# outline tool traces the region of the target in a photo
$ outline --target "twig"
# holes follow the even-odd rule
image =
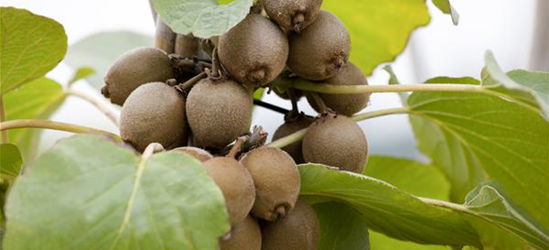
[[[314,83],[300,79],[296,79],[293,83],[292,87],[300,90],[331,94],[348,94],[371,93],[405,92],[477,92],[484,93],[485,89],[478,85],[468,84],[416,84],[394,85],[335,85]]]
[[[3,95],[0,94],[0,123],[6,121],[5,109],[3,99]],[[0,143],[5,144],[9,142],[9,135],[8,131],[1,131],[0,137],[1,137]]]
[[[113,112],[109,107],[99,101],[84,93],[72,90],[68,90],[64,92],[68,95],[80,98],[88,102],[93,105],[105,115],[117,126],[119,126],[119,120],[118,115]]]
[[[253,102],[253,104],[270,110],[277,112],[281,114],[286,114],[291,111],[269,103],[263,102],[264,101],[254,99]]]
[[[45,120],[13,120],[0,123],[0,131],[5,131],[14,129],[31,128],[48,129],[68,132],[77,133],[97,133],[106,135],[118,139],[119,137],[118,135],[105,131],[89,127],[71,124],[51,121]]]
[[[179,84],[176,88],[183,92],[186,91],[191,88],[201,80],[207,77],[207,76],[206,72],[203,72],[183,83]]]

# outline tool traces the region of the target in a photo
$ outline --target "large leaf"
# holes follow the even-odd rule
[[[152,37],[139,34],[127,31],[119,31],[115,32],[104,32],[93,34],[81,40],[70,46],[67,55],[65,62],[75,69],[90,68],[96,71],[86,77],[92,86],[99,90],[104,84],[103,79],[109,68],[119,56],[132,49],[145,46],[151,46],[153,39]]]
[[[483,87],[507,95],[511,98],[522,104],[530,106],[544,115],[549,122],[549,72],[532,72],[524,70],[515,70],[505,74],[501,69],[497,63],[492,52],[488,51],[486,54],[486,66],[482,73],[483,83]]]
[[[454,212],[428,205],[411,195],[394,187],[387,183],[365,176],[336,170],[320,165],[307,164],[300,166],[302,188],[300,193],[307,197],[335,201],[347,204],[360,214],[370,229],[380,232],[397,239],[425,244],[433,244],[459,246],[466,245],[480,246],[478,236],[472,227],[456,213]]]
[[[465,190],[473,185],[478,185],[485,177],[498,181],[509,194],[510,198],[533,215],[536,220],[542,223],[545,228],[549,228],[549,181],[549,125],[540,114],[506,99],[478,93],[461,93],[457,92],[435,93],[413,93],[408,100],[412,116],[411,121],[421,150],[433,159],[436,165],[441,167],[452,183],[454,188],[452,197],[454,201],[463,201]]]
[[[63,102],[65,98],[61,85],[54,81],[44,77],[33,81],[16,90],[9,93],[4,96],[7,120],[28,119],[47,119]],[[38,146],[40,131],[31,129],[10,130],[9,135],[10,142],[18,146],[25,160],[30,161],[34,158]]]
[[[0,144],[0,178],[14,178],[18,176],[20,172],[23,161],[21,155],[16,145],[10,144]]]
[[[225,4],[219,5],[216,0],[153,0],[154,7],[163,20],[177,33],[184,34],[192,34],[197,37],[204,38],[221,35],[239,23],[249,12],[254,0],[238,0]]]
[[[351,60],[361,68],[368,75],[372,73],[375,67],[381,63],[393,61],[404,49],[407,44],[411,33],[414,29],[429,24],[430,18],[425,0],[365,0],[361,1],[343,0],[336,1],[323,1],[323,8],[337,15],[345,24],[351,35]]]
[[[337,250],[342,249],[365,250],[369,250],[370,248],[368,229],[360,214],[347,206],[337,203],[331,202],[313,205],[320,223],[320,229],[321,233],[319,250]]]
[[[17,88],[26,83],[43,76],[57,65],[63,58],[67,49],[67,38],[63,26],[55,21],[45,17],[36,15],[26,10],[9,7],[0,7],[1,16],[0,29],[0,94],[4,94]]]
[[[402,190],[417,196],[425,197],[442,200],[449,200],[450,186],[448,181],[439,169],[431,165],[424,164],[411,160],[379,156],[371,156],[363,174],[387,182]],[[440,250],[449,248],[441,246],[427,246],[409,242],[405,242],[390,238],[382,234],[375,232],[370,232],[370,241],[373,249],[380,250],[406,249],[409,250]]]
[[[8,198],[7,209],[7,233],[4,246],[8,249],[36,249],[45,250],[78,249],[217,249],[218,237],[227,232],[229,228],[228,218],[222,194],[197,160],[189,156],[175,153],[160,153],[147,158],[139,157],[133,150],[123,147],[99,136],[79,135],[62,141],[43,155],[25,174],[17,180]]]

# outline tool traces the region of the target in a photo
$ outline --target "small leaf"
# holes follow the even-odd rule
[[[336,1],[323,1],[323,9],[331,12],[341,19],[349,31],[351,36],[351,61],[361,68],[365,74],[370,75],[380,63],[394,61],[399,54],[403,51],[407,44],[412,31],[429,23],[430,17],[425,0],[409,0],[405,1],[397,0],[364,0],[360,1],[350,0],[340,0]]]
[[[549,122],[549,73],[545,72],[532,72],[524,70],[515,70],[505,74],[501,69],[497,63],[492,52],[488,51],[485,56],[486,66],[483,72],[483,87],[505,94],[509,94],[509,97],[538,109]]]
[[[3,95],[31,81],[43,76],[56,66],[64,58],[67,48],[67,38],[63,26],[55,21],[45,17],[36,15],[26,10],[9,7],[0,7],[0,69],[0,94]]]
[[[23,162],[21,155],[16,145],[10,144],[0,144],[0,153],[1,157],[0,164],[0,178],[7,178],[5,177],[14,178],[19,175]]]
[[[480,246],[478,236],[473,228],[455,212],[428,205],[413,196],[386,183],[366,176],[335,170],[321,165],[305,164],[299,166],[301,177],[301,194],[308,198],[319,200],[340,202],[348,205],[360,214],[370,229],[380,232],[397,239],[424,244],[431,244],[460,246],[467,245]]]
[[[389,73],[390,77],[389,81],[389,85],[399,85],[400,83],[398,79],[391,66],[389,65],[388,65],[383,68],[383,69]],[[399,92],[398,94],[401,100],[402,105],[406,105],[407,103],[407,99],[409,95],[408,93],[403,92]]]
[[[65,99],[65,95],[60,84],[50,79],[43,77],[28,83],[16,90],[8,93],[4,97],[7,120],[30,119],[46,119],[58,109]],[[22,154],[24,159],[28,162],[32,161],[36,153],[39,141],[40,130],[32,129],[20,129],[9,131],[9,138],[10,142],[18,146]]]
[[[170,0],[153,0],[154,7],[163,20],[177,33],[182,34],[188,34],[192,33],[195,37],[206,38],[221,35],[233,27],[237,25],[240,21],[244,19],[249,12],[254,0],[237,0],[227,4],[219,5],[216,0],[182,0],[178,1]]]
[[[514,201],[522,206],[547,228],[549,228],[549,181],[549,131],[549,124],[537,112],[509,100],[484,94],[452,92],[439,93],[415,92],[408,100],[411,111],[411,121],[421,150],[434,160],[435,165],[440,167],[452,183],[452,201],[463,202],[467,188],[471,190],[488,178],[500,183]],[[460,79],[445,79],[454,82]]]
[[[77,70],[72,78],[69,82],[69,86],[80,80],[87,78],[87,77],[92,75],[95,74],[95,70],[93,68],[87,67],[83,67],[78,69]]]
[[[42,155],[23,177],[17,179],[8,198],[6,213],[8,219],[5,243],[6,249],[44,250],[75,249],[218,249],[218,237],[227,232],[229,228],[228,217],[221,192],[198,161],[190,156],[173,153],[158,153],[146,159],[139,156],[132,150],[118,145],[103,137],[87,135],[79,135],[61,141],[50,150]]]
[[[319,250],[337,250],[341,249],[364,250],[369,250],[370,248],[368,229],[360,214],[347,206],[333,202],[313,205],[320,223],[320,241]]]
[[[459,24],[459,18],[460,18],[459,14],[453,7],[450,2],[450,0],[433,0],[433,2],[437,8],[439,8],[443,13],[451,15],[454,26]]]
[[[145,46],[151,46],[153,39],[152,37],[139,34],[127,31],[119,31],[115,32],[104,32],[93,34],[81,40],[70,46],[65,62],[75,69],[84,68],[91,68],[95,70],[95,74],[89,75],[86,78],[93,87],[99,90],[104,84],[103,79],[109,68],[119,56],[132,49]]]

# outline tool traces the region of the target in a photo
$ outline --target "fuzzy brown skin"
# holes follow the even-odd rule
[[[264,220],[273,221],[280,219],[287,215],[293,208],[298,198],[300,187],[300,177],[294,160],[285,152],[278,148],[268,147],[262,147],[253,150],[244,155],[240,161],[242,165],[246,167],[252,176],[256,190],[256,199],[252,211],[253,215]]]
[[[105,97],[110,99],[112,103],[122,106],[130,94],[141,85],[152,82],[164,82],[169,79],[176,78],[171,65],[170,59],[166,53],[159,49],[153,48],[143,47],[134,49],[124,54],[116,60],[109,70],[104,79],[106,85],[103,87],[102,92]]]
[[[252,98],[246,88],[239,84],[233,81],[229,81],[213,82],[208,79],[203,79],[192,88],[188,96],[186,108],[187,108],[187,116],[191,130],[193,134],[193,143],[202,148],[209,147],[219,149],[224,147],[231,143],[240,135],[248,131],[253,109]]]
[[[320,239],[320,224],[313,208],[305,202],[300,199],[296,204],[295,208],[282,220],[274,222],[268,222],[262,225],[262,250],[317,250]]]
[[[364,93],[362,94],[347,94],[343,95],[329,94],[320,94],[320,96],[328,108],[340,114],[351,116],[365,108],[368,104],[370,97],[370,93]],[[337,75],[324,81],[325,84],[338,85],[342,86],[345,85],[368,85],[367,80],[361,69],[349,61],[345,66],[342,67]],[[320,108],[316,104],[308,95],[307,99],[309,103],[317,112],[321,112]]]
[[[357,173],[362,173],[367,162],[368,156],[368,146],[366,138],[363,132],[356,122],[350,118],[342,115],[338,115],[328,114],[327,116],[317,119],[309,128],[303,139],[303,155],[306,162],[318,163],[339,168],[343,170],[349,171]]]
[[[288,57],[289,47],[287,37],[279,27],[267,18],[258,14],[250,14],[240,23],[219,38],[218,51],[219,59],[223,67],[234,79],[243,84],[253,87],[263,86],[274,80],[283,70]]]
[[[306,128],[310,126],[314,120],[301,115],[295,119],[289,119],[276,130],[273,136],[273,141],[284,137]],[[302,149],[302,141],[298,141],[287,146],[282,148],[282,150],[286,151],[294,160],[298,165],[305,162],[303,158]]]
[[[272,0],[264,0],[262,1],[263,6],[269,17],[279,24],[284,30],[293,30],[298,32],[304,29],[314,21],[320,11],[322,0],[294,0],[290,1]]]
[[[235,226],[245,218],[250,212],[254,203],[256,194],[254,184],[252,177],[245,167],[235,160],[227,157],[217,157],[207,161],[203,164],[207,172],[221,190],[223,194],[228,212],[231,226]]]
[[[327,79],[336,75],[338,71],[348,60],[350,53],[350,36],[348,31],[344,25],[337,17],[330,13],[325,11],[321,11],[314,22],[298,34],[294,33],[290,35],[290,52],[287,65],[292,72],[301,77],[309,80],[318,81]]]
[[[120,131],[122,139],[133,146],[137,150],[141,152],[151,143],[155,142],[161,144],[166,149],[171,149],[185,145],[188,135],[188,125],[185,116],[185,100],[182,94],[174,88],[162,82],[155,82],[142,85],[133,92],[127,100],[121,111],[120,122]]]
[[[255,219],[249,214],[245,219],[233,227],[230,234],[230,238],[226,240],[220,240],[220,250],[261,250],[261,242],[262,244],[260,227],[256,219]]]
[[[201,162],[205,162],[213,158],[213,156],[207,151],[203,149],[195,147],[191,147],[190,146],[186,147],[181,147],[173,149],[172,152],[187,154],[193,157]]]
[[[168,54],[170,54],[174,53],[174,51],[176,43],[176,33],[162,20],[160,16],[157,16],[156,23],[155,41],[155,45],[154,47],[162,50]]]

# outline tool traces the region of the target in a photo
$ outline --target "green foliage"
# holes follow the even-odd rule
[[[60,84],[48,78],[42,77],[22,86],[17,90],[7,93],[4,97],[4,102],[6,110],[6,116],[7,120],[31,119],[46,119],[58,109],[65,99],[65,95]],[[36,155],[39,143],[40,131],[32,129],[9,130],[9,138],[10,142],[18,146],[23,156],[27,161],[31,161]]]
[[[18,176],[20,172],[23,162],[20,152],[16,145],[10,144],[0,144],[0,157],[1,155],[0,164],[0,178],[14,178]]]
[[[221,193],[199,162],[190,156],[174,153],[160,153],[147,158],[140,157],[133,151],[99,136],[82,135],[66,139],[41,156],[37,162],[30,168],[24,177],[17,180],[9,196],[7,206],[7,215],[9,219],[4,246],[8,249],[189,249],[217,249],[217,238],[229,230],[228,217]]]
[[[341,249],[364,250],[369,250],[370,248],[368,229],[360,214],[347,206],[337,203],[331,202],[313,205],[320,223],[320,243],[319,250],[337,250]],[[334,216],[336,214],[339,216]]]
[[[207,38],[220,35],[224,33],[244,19],[255,0],[238,0],[225,4],[219,5],[216,0],[183,0],[179,1],[167,0],[153,0],[153,4],[157,12],[168,25],[177,33],[186,35],[192,33],[195,37]]]
[[[430,21],[430,17],[424,0],[368,0],[362,1],[341,0],[337,1],[323,1],[323,9],[330,11],[341,19],[349,30],[351,37],[351,43],[352,47],[350,60],[362,69],[369,76],[380,63],[393,61],[404,49],[409,39],[411,32],[417,28],[427,25]]]
[[[29,11],[10,7],[0,7],[1,16],[0,29],[0,94],[3,95],[23,85],[44,75],[56,66],[63,58],[66,52],[67,46],[67,38],[63,26],[51,19],[33,14]]]
[[[459,14],[453,7],[450,2],[450,0],[432,0],[436,7],[440,9],[443,13],[451,15],[454,25],[458,25],[460,16],[459,15]]]
[[[365,176],[334,170],[321,165],[305,164],[299,167],[302,185],[301,194],[318,200],[342,202],[359,212],[370,229],[380,232],[397,239],[425,244],[434,244],[458,246],[467,245],[480,246],[478,236],[472,227],[455,212],[428,205],[413,196],[394,187],[387,183]]]
[[[75,69],[89,68],[93,69],[96,73],[86,75],[86,79],[88,79],[91,85],[99,90],[104,84],[103,78],[106,74],[109,68],[116,59],[124,53],[134,48],[144,46],[151,46],[153,40],[151,37],[127,31],[120,31],[118,32],[102,32],[91,35],[73,44],[69,48],[65,62]]]
[[[84,67],[77,69],[77,70],[72,78],[69,82],[69,86],[80,80],[87,78],[87,77],[92,75],[95,74],[95,70],[93,68],[89,67]]]

